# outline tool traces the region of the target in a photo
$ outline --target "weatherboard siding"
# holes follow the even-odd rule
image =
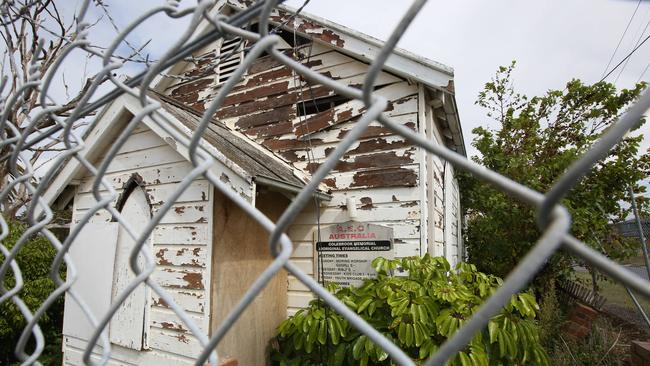
[[[346,204],[348,198],[352,198],[358,208],[355,220],[393,227],[395,231],[395,256],[400,257],[423,254],[428,250],[424,242],[430,236],[434,242],[432,254],[444,255],[444,211],[443,162],[434,156],[430,166],[426,166],[426,154],[374,120],[358,141],[354,142],[339,162],[323,181],[321,188],[331,191],[332,201],[323,203],[318,220],[314,207],[308,208],[297,217],[288,233],[295,245],[292,261],[310,275],[314,275],[313,230],[319,221],[322,227],[350,220]],[[324,85],[313,85],[268,55],[255,60],[242,80],[237,84],[214,115],[215,121],[244,134],[293,167],[298,172],[308,176],[315,172],[352,128],[365,111],[363,103],[355,99],[309,115],[299,117],[298,104],[336,95]],[[327,44],[337,40],[323,38],[323,34],[312,33],[316,41],[291,49],[285,43],[283,52],[296,58],[306,66],[345,85],[358,87],[363,84],[369,65],[335,50]],[[381,72],[376,83],[375,94],[388,99],[387,114],[400,124],[420,133],[426,132],[421,126],[424,95],[418,85],[388,72]],[[165,93],[200,111],[209,108],[219,90],[217,77],[208,71],[220,44],[215,43],[194,54],[203,61],[196,64],[189,63],[179,74],[190,77],[207,73],[204,77],[189,83],[177,80],[167,82]],[[288,314],[308,304],[313,294],[294,277],[289,276]],[[424,202],[429,199],[434,207],[430,216]],[[427,169],[431,169],[432,182],[427,181]],[[426,194],[431,185],[431,195]]]
[[[215,116],[223,124],[242,133],[268,149],[298,170],[310,174],[314,172],[352,128],[366,108],[361,101],[353,100],[309,116],[298,116],[296,103],[335,95],[323,86],[312,86],[289,69],[267,56],[257,60],[244,78],[233,90]],[[422,218],[421,212],[420,167],[417,150],[401,136],[397,136],[375,121],[353,145],[323,182],[334,198],[320,209],[320,224],[324,226],[349,220],[346,204],[347,198],[352,197],[357,206],[357,220],[393,227],[395,231],[395,255],[399,256],[420,255]],[[357,86],[362,84],[369,66],[326,46],[316,43],[301,46],[298,51],[307,66],[344,84]],[[418,128],[418,87],[389,73],[382,72],[378,78],[376,94],[384,97],[390,102],[386,113],[402,124],[414,130]],[[310,275],[314,274],[313,236],[312,231],[317,222],[315,209],[308,209],[297,218],[289,233],[296,247],[292,260]],[[205,77],[202,81],[168,88],[167,93],[199,109],[208,108],[216,93],[216,81]],[[306,305],[312,296],[304,284],[289,276],[288,313]],[[184,73],[189,76],[204,72],[207,62],[188,68]],[[216,47],[212,45],[195,56],[206,56]]]
[[[155,228],[151,236],[152,255],[157,266],[152,277],[196,323],[204,332],[208,332],[210,304],[209,288],[212,227],[213,197],[211,185],[205,180],[197,179],[185,190]],[[108,168],[106,178],[114,187],[119,198],[127,181],[136,173],[144,184],[144,190],[154,215],[178,188],[178,184],[192,169],[192,164],[150,130],[141,127],[126,142]],[[112,344],[112,364],[140,364],[144,362],[154,362],[158,364],[190,364],[193,357],[197,356],[201,350],[198,340],[188,331],[187,327],[158,295],[149,290],[145,329],[147,352],[138,352]],[[74,202],[73,223],[78,224],[82,218],[96,203],[92,193],[93,176],[85,176],[79,183]],[[79,360],[85,346],[85,341],[65,335],[65,364],[81,364]],[[107,222],[112,219],[107,210],[100,210],[91,217],[90,222]],[[101,194],[106,195],[108,191],[101,189]]]

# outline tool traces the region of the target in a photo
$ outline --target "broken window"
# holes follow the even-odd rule
[[[297,103],[297,116],[306,116],[318,113],[334,108],[334,107],[345,103],[351,100],[349,98],[337,95],[332,96],[309,100]]]

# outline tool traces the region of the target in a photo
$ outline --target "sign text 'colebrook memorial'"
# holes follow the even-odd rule
[[[372,260],[380,256],[386,258],[393,258],[393,228],[365,223],[352,221],[330,226],[321,231],[321,241],[317,241],[316,248],[318,255],[318,266],[319,279],[328,282],[334,282],[344,287],[361,285],[364,279],[376,276],[376,272],[371,265]]]

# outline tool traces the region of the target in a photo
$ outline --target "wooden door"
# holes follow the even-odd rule
[[[215,189],[212,273],[212,294],[211,329],[212,333],[239,301],[250,286],[272,261],[269,251],[267,232],[256,222],[252,220],[237,206]],[[268,364],[269,355],[269,342],[275,334],[275,330],[282,320],[286,319],[287,299],[287,278],[285,270],[280,271],[250,305],[220,343],[218,349],[220,356],[236,358],[241,366]],[[273,221],[277,220],[288,204],[288,200],[282,195],[275,193],[267,193],[256,196],[257,207]]]

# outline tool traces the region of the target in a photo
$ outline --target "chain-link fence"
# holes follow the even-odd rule
[[[91,0],[82,1],[77,14],[74,36],[64,40],[62,58],[72,57],[73,51],[78,50],[102,57],[104,67],[64,115],[58,113],[64,106],[52,102],[48,92],[53,86],[53,70],[41,76],[42,42],[34,48],[26,79],[2,101],[3,116],[0,120],[2,158],[11,176],[0,195],[2,199],[19,188],[29,193],[31,200],[25,211],[29,227],[11,250],[0,244],[4,260],[0,269],[0,279],[11,273],[16,280],[12,287],[2,281],[0,303],[10,301],[17,306],[28,323],[15,347],[16,356],[25,364],[36,363],[47,342],[39,326],[39,319],[58,297],[66,293],[77,304],[95,329],[82,358],[87,364],[105,364],[111,356],[111,345],[105,329],[121,304],[139,285],[144,284],[169,306],[201,344],[203,350],[195,365],[202,365],[207,361],[218,365],[216,347],[249,305],[279,271],[284,268],[387,353],[396,364],[414,365],[406,354],[325,289],[291,260],[293,245],[285,231],[312,197],[318,186],[355,141],[359,139],[371,122],[376,121],[420,148],[487,182],[521,201],[536,207],[541,237],[499,288],[462,327],[424,364],[440,365],[464,348],[517,291],[523,289],[554,253],[560,250],[567,251],[643,296],[650,297],[650,283],[631,273],[570,235],[569,230],[571,218],[559,202],[576,183],[637,123],[650,105],[650,91],[646,91],[617,123],[545,193],[538,192],[487,169],[403,126],[386,115],[387,100],[373,92],[376,79],[400,38],[426,1],[415,0],[372,63],[361,89],[345,85],[310,69],[276,48],[280,38],[269,31],[269,16],[279,0],[251,2],[248,8],[230,17],[211,16],[208,11],[217,1],[202,1],[192,7],[179,10],[177,2],[173,1],[151,9],[123,29],[107,49],[97,50],[87,40],[89,24],[85,17]],[[363,101],[366,111],[313,174],[309,183],[300,191],[277,221],[270,220],[209,170],[216,160],[200,148],[200,140],[210,123],[212,117],[255,59],[265,53],[312,83],[322,85],[345,97]],[[177,199],[197,177],[203,177],[270,233],[270,250],[275,259],[247,290],[237,305],[209,337],[198,325],[151,276],[156,264],[145,246],[146,240]],[[185,176],[171,196],[156,212],[142,232],[136,232],[131,225],[111,203],[118,194],[105,175],[109,165],[132,132],[145,117],[151,118],[165,132],[188,149],[194,169]],[[236,36],[252,43],[240,65],[221,86],[190,139],[170,127],[159,103],[147,96],[147,91],[160,73],[211,42]],[[136,277],[115,300],[107,314],[93,314],[85,299],[71,287],[77,278],[76,265],[67,253],[86,222],[96,213],[106,210],[136,243],[129,258]],[[148,63],[144,72],[123,82],[111,73],[122,64],[113,56],[118,47],[137,26],[155,14],[165,14],[170,17],[190,16],[191,20],[186,30],[157,62]],[[53,210],[41,196],[62,165],[71,160],[76,160],[95,177],[93,193],[98,203],[89,209],[65,240],[61,241],[47,228],[53,217]],[[139,100],[141,108],[111,145],[100,164],[96,166],[83,156],[84,143],[73,131],[74,124],[124,94],[130,94]],[[57,287],[36,311],[31,311],[20,296],[23,283],[16,258],[27,241],[33,235],[41,235],[49,240],[58,253],[50,272]],[[42,179],[37,180],[30,159],[33,147],[59,133],[63,147]],[[40,90],[40,108],[21,118],[21,122],[7,118],[24,93],[32,89]],[[4,2],[0,6],[5,26],[21,19],[23,7],[39,6],[42,2]],[[214,29],[197,38],[190,38],[198,23],[207,18]],[[114,90],[89,103],[99,84],[107,80]],[[0,216],[0,239],[4,240],[9,234],[8,222]],[[243,27],[253,18],[259,18],[259,32],[253,32]],[[90,358],[94,345],[100,345],[103,354],[100,360]],[[59,275],[60,266],[68,267],[65,281]],[[45,118],[53,122],[46,129],[40,125]]]

